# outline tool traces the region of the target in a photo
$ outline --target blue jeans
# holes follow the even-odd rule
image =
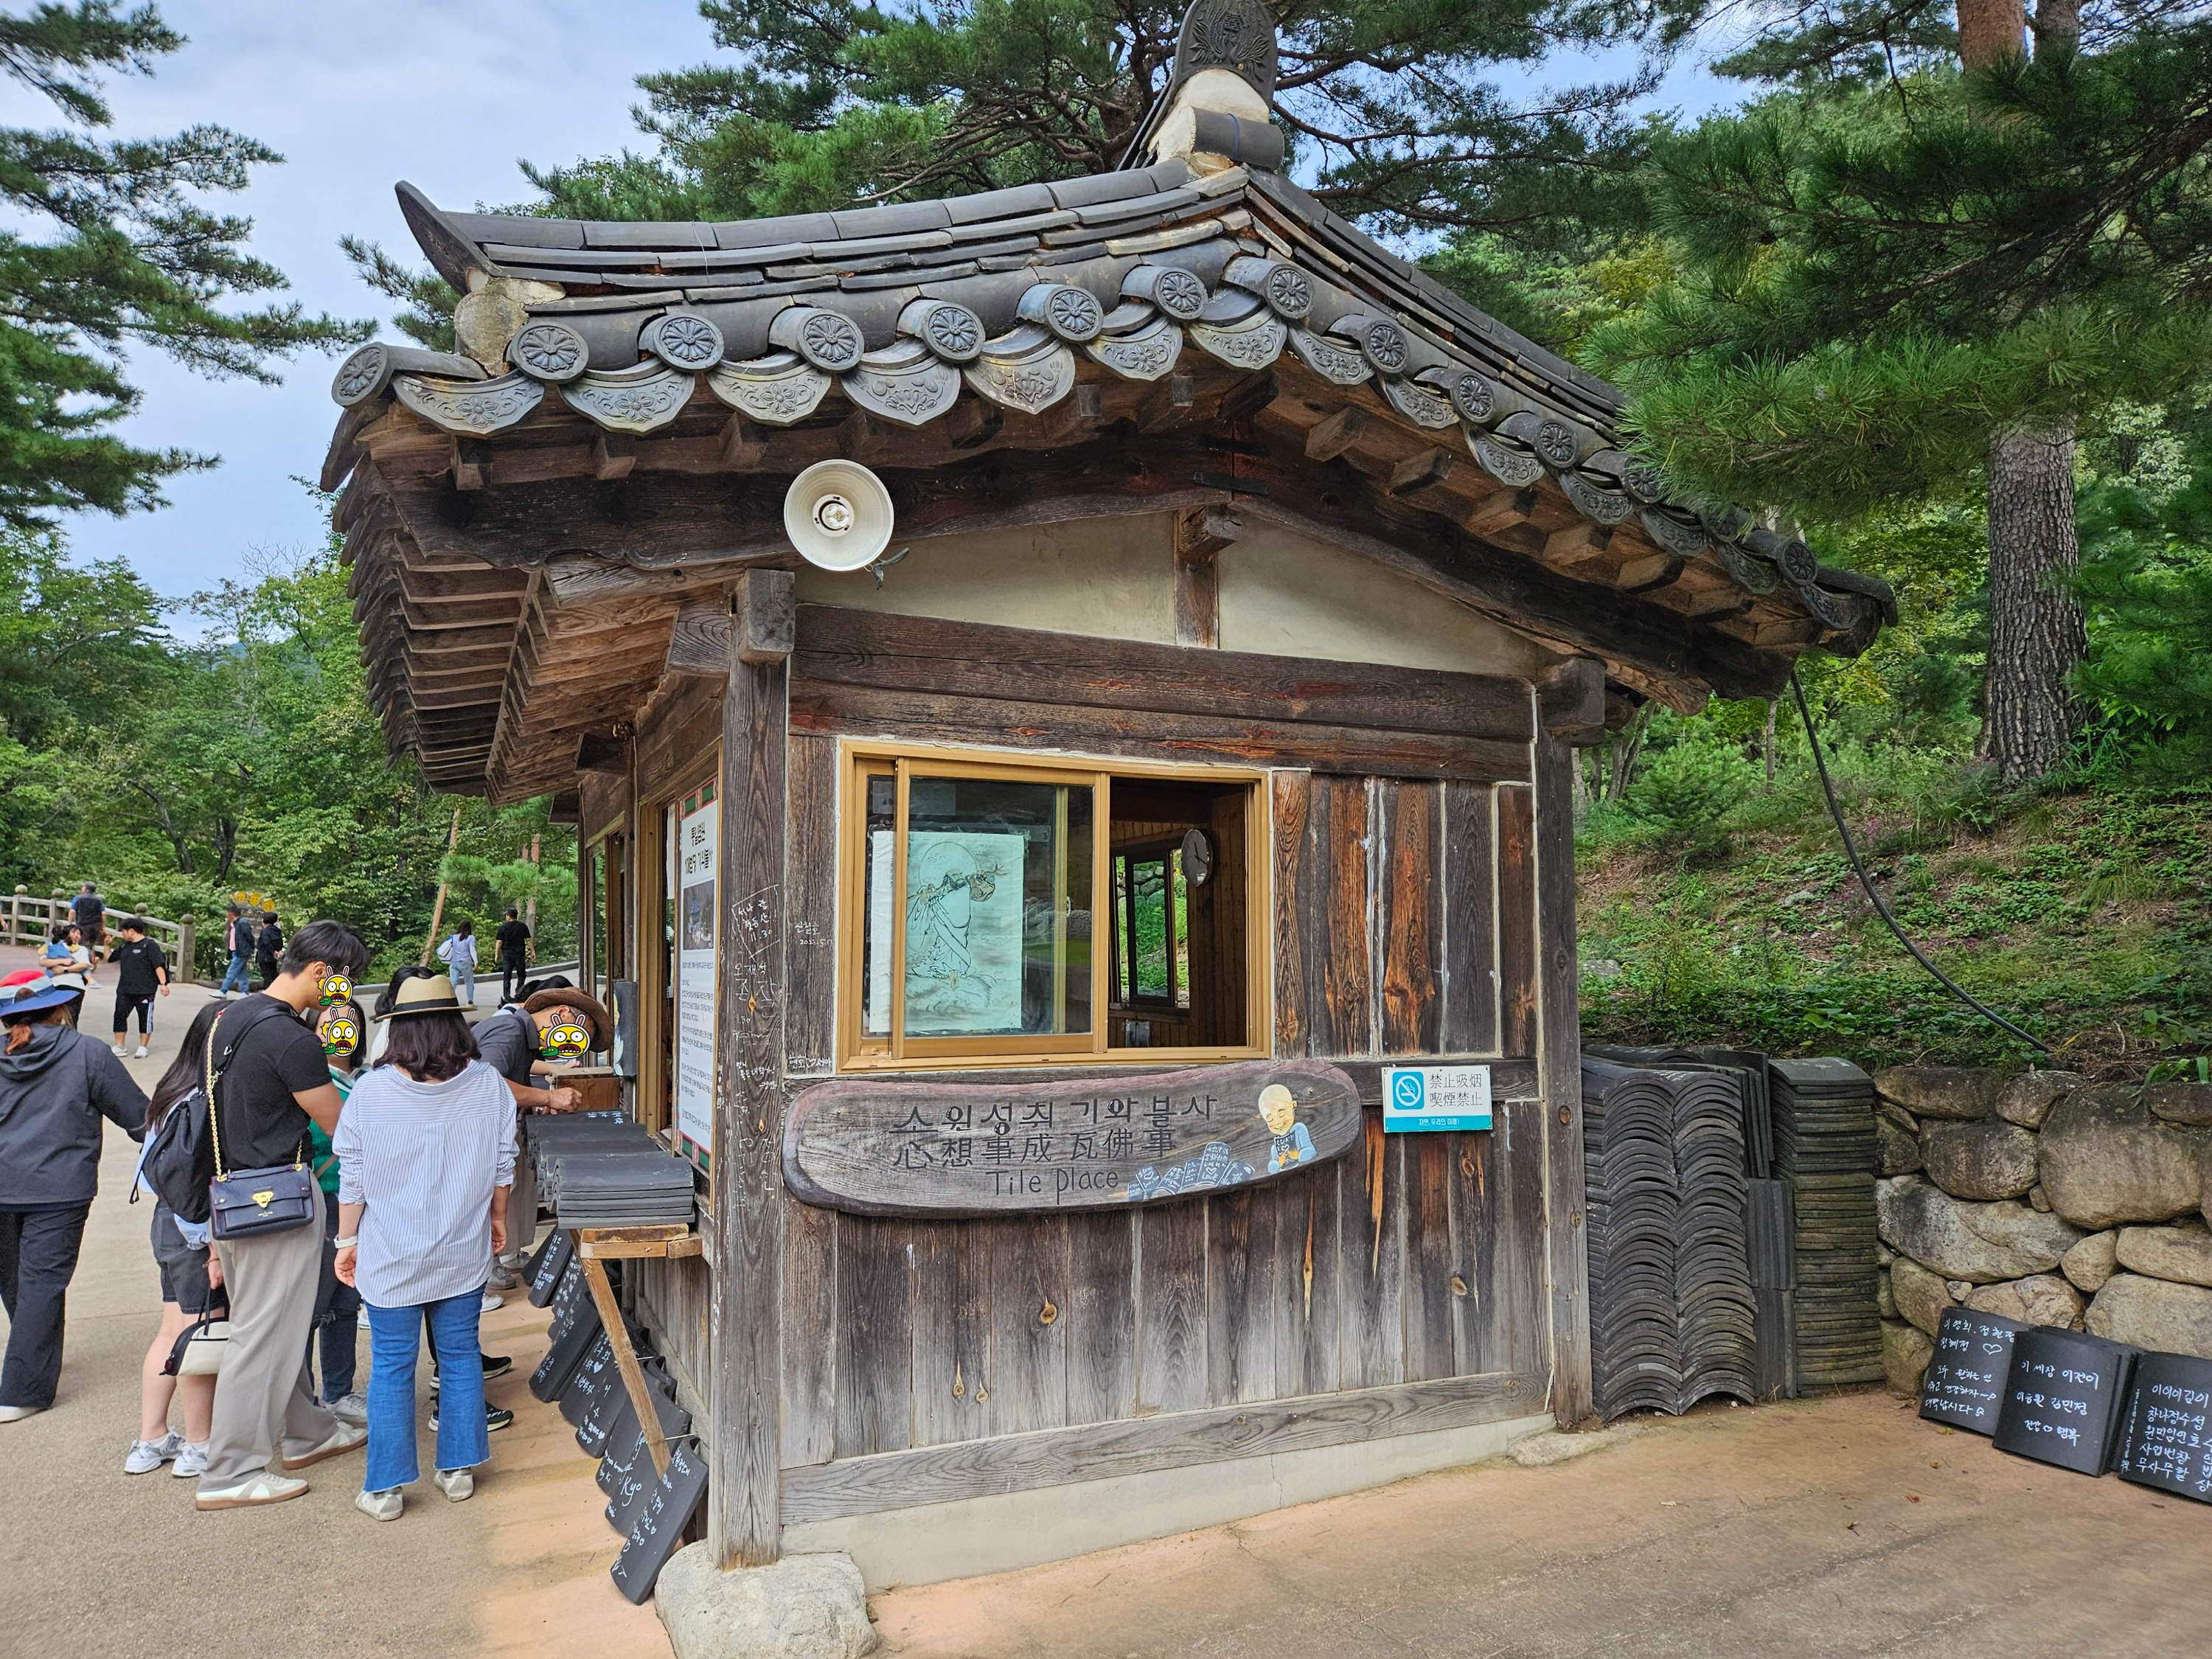
[[[367,1392],[368,1440],[364,1490],[378,1492],[409,1485],[417,1479],[415,1374],[423,1328],[427,1324],[441,1370],[442,1386],[437,1413],[436,1467],[441,1470],[465,1468],[489,1461],[479,1335],[482,1286],[462,1295],[416,1307],[368,1307],[372,1338],[372,1369]]]
[[[249,957],[241,954],[233,954],[229,958],[228,964],[218,990],[225,994],[234,989],[242,993],[248,989]]]
[[[449,975],[454,984],[457,995],[464,1008],[473,1006],[475,1000],[475,969],[473,963],[457,962],[449,965]]]

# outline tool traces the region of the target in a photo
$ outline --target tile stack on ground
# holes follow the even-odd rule
[[[2212,1358],[2212,1237],[2204,1216],[2207,1172],[2212,1172],[2212,1085],[2191,1080],[2089,1086],[2070,1073],[2039,1071],[2008,1077],[1984,1068],[1912,1066],[1878,1073],[1881,1176],[1876,1194],[1881,1243],[1880,1296],[1888,1382],[1899,1392],[1917,1393],[1944,1311],[1957,1306],[2023,1322],[2078,1329],[2146,1350]]]
[[[1791,1354],[1792,1377],[1798,1389],[1819,1389],[1884,1379],[1882,1334],[1877,1302],[1878,1272],[1875,1183],[1877,1162],[1874,1085],[1868,1074],[1846,1060],[1832,1058],[1771,1061],[1769,1070],[1777,1176],[1787,1187],[1794,1225]]]
[[[1745,1145],[1741,1090],[1723,1072],[1644,1069],[1588,1057],[1583,1062],[1585,1186],[1589,1236],[1594,1377],[1599,1411],[1608,1421],[1636,1408],[1677,1413],[1716,1392],[1755,1398],[1754,1310],[1746,1239]]]

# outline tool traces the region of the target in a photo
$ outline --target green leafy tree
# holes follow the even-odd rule
[[[1595,330],[1587,358],[1629,384],[1641,441],[1681,484],[1841,520],[1871,506],[1954,496],[1976,475],[1987,503],[1990,630],[1982,745],[2010,782],[2040,776],[2068,758],[2079,717],[2070,679],[2087,646],[2069,578],[2079,558],[2072,477],[2075,435],[2120,399],[2157,400],[2189,384],[2212,360],[2212,27],[2196,8],[2083,36],[2074,0],[2043,0],[2029,58],[2017,0],[1969,0],[1952,16],[1932,6],[1878,3],[1790,9],[1727,68],[1790,82],[1740,112],[1712,118],[1662,143],[1646,178],[1656,225],[1677,246],[1679,275],[1628,319]]]
[[[98,136],[112,118],[100,91],[103,74],[150,74],[157,60],[185,44],[149,3],[124,11],[112,0],[79,0],[0,14],[0,70],[59,112],[59,128],[0,127],[0,195],[10,223],[0,234],[0,519],[20,528],[47,520],[55,510],[95,508],[116,514],[160,505],[162,479],[214,465],[214,458],[179,449],[149,450],[126,444],[112,428],[138,405],[139,393],[124,377],[124,356],[133,345],[162,351],[204,375],[274,380],[270,362],[307,345],[337,345],[362,336],[361,328],[286,303],[243,310],[227,302],[284,289],[282,273],[242,251],[252,222],[207,210],[198,197],[245,189],[252,167],[282,160],[265,146],[215,125],[198,125],[167,138],[112,140]]]

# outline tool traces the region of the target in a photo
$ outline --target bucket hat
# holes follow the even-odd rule
[[[442,975],[410,978],[400,985],[389,1012],[376,1017],[380,1021],[437,1012],[459,1012],[464,1011],[450,979]]]

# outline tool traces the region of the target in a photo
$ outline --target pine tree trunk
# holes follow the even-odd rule
[[[2083,613],[2065,585],[2079,562],[2073,486],[2074,435],[2070,419],[2048,429],[2010,428],[1994,434],[1990,446],[1988,531],[1990,565],[1991,642],[1986,678],[1986,714],[1982,747],[2008,783],[2040,777],[2060,763],[2070,750],[2077,721],[2068,677],[2087,653]]]

